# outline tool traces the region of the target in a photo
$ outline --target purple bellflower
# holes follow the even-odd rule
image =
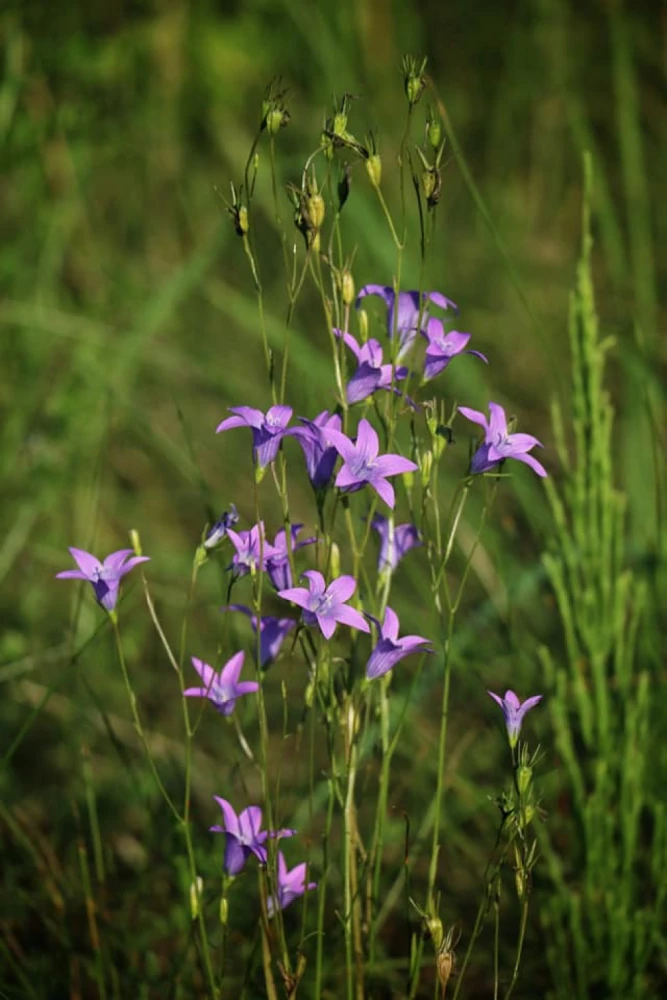
[[[369,484],[389,507],[393,508],[395,504],[394,490],[387,477],[417,470],[417,465],[412,461],[397,454],[378,455],[379,445],[377,433],[365,418],[359,421],[357,438],[355,444],[341,432],[330,431],[329,436],[344,462],[335,481],[336,486],[349,492],[354,492]]]
[[[489,402],[490,417],[488,421],[483,413],[466,407],[458,407],[459,412],[467,419],[482,426],[485,432],[485,439],[472,457],[470,467],[471,473],[482,473],[494,469],[498,463],[508,458],[512,458],[527,464],[541,477],[547,477],[547,472],[538,460],[528,453],[534,446],[543,447],[535,436],[521,433],[508,434],[505,410],[498,403]]]
[[[347,402],[351,404],[362,401],[372,395],[376,390],[381,389],[392,390],[392,384],[405,379],[408,374],[408,369],[404,366],[396,367],[391,364],[383,364],[383,351],[379,341],[370,338],[366,343],[360,345],[354,337],[347,333],[334,328],[334,334],[343,340],[346,345],[353,353],[357,359],[358,367],[347,384],[346,391]]]
[[[209,530],[203,543],[204,549],[209,550],[215,548],[226,536],[229,528],[237,524],[239,520],[239,515],[236,507],[232,502],[228,511],[224,512],[219,519]]]
[[[296,620],[289,618],[282,618],[271,616],[263,616],[260,620],[260,666],[263,668],[276,659],[286,637],[296,624]],[[253,632],[257,634],[257,617],[247,606],[240,604],[232,604],[220,610],[224,611],[240,611],[249,618]]]
[[[244,652],[240,651],[230,658],[218,675],[210,665],[192,656],[192,664],[199,675],[203,683],[202,687],[189,688],[184,691],[184,696],[206,698],[210,700],[221,714],[228,716],[234,711],[236,700],[243,695],[256,692],[259,687],[258,683],[253,681],[238,681],[244,661]]]
[[[387,326],[389,339],[393,338],[395,328],[399,339],[398,359],[402,358],[410,348],[418,332],[425,333],[428,320],[427,303],[431,303],[445,310],[451,308],[455,312],[459,311],[455,303],[437,291],[423,292],[421,296],[422,315],[419,330],[420,296],[418,291],[399,292],[397,300],[393,287],[374,284],[368,284],[359,291],[356,301],[357,309],[361,300],[368,295],[377,295],[385,301],[388,309]]]
[[[70,546],[69,551],[79,568],[75,570],[62,571],[55,576],[59,579],[79,579],[88,581],[92,585],[96,599],[100,606],[109,613],[113,613],[117,603],[121,578],[137,565],[150,560],[147,556],[135,556],[132,549],[119,550],[107,556],[102,564],[93,554]]]
[[[293,411],[290,407],[282,405],[274,405],[266,413],[248,406],[233,407],[229,408],[233,416],[227,418],[220,423],[216,429],[216,433],[239,427],[248,427],[252,429],[253,443],[253,457],[259,469],[263,469],[276,459],[281,441],[287,432],[287,427]]]
[[[329,639],[333,636],[338,622],[365,632],[371,631],[362,613],[344,603],[352,596],[356,588],[356,581],[352,576],[343,575],[335,579],[327,587],[323,576],[319,571],[311,570],[301,574],[309,580],[309,588],[290,588],[279,592],[278,596],[295,604],[303,609],[303,622],[310,626],[318,625],[325,638]]]
[[[227,534],[236,551],[231,563],[228,569],[232,569],[235,577],[238,578],[260,569],[260,561],[262,571],[266,571],[268,562],[274,554],[273,546],[266,540],[264,521],[254,525],[250,530],[238,532],[228,528]]]
[[[268,559],[266,566],[269,577],[273,586],[278,591],[292,586],[293,582],[287,547],[287,537],[285,529],[281,529],[277,534],[271,547],[271,554]],[[314,536],[297,543],[297,537],[303,526],[302,524],[291,525],[291,547],[293,553],[306,546],[315,542]]]
[[[433,653],[434,650],[430,640],[422,636],[410,635],[399,638],[399,618],[393,610],[388,606],[385,611],[384,621],[379,631],[379,639],[371,654],[366,667],[366,677],[371,680],[381,677],[394,667],[398,662],[412,653],[417,651]]]
[[[292,870],[288,870],[283,854],[279,850],[277,858],[277,875],[276,898],[270,897],[267,900],[268,917],[272,917],[277,909],[283,910],[304,893],[317,887],[317,882],[305,883],[307,866],[305,862],[295,866]]]
[[[430,317],[426,326],[425,335],[428,341],[425,354],[423,381],[428,381],[441,373],[455,356],[462,353],[473,354],[488,364],[488,360],[485,355],[476,350],[464,350],[472,334],[453,331],[445,333],[443,323],[435,317]]]
[[[412,548],[422,545],[417,528],[409,523],[394,526],[393,518],[389,519],[377,513],[371,521],[371,526],[378,532],[380,539],[380,550],[378,560],[378,572],[393,572],[404,555]]]
[[[230,803],[222,797],[213,796],[223,812],[223,825],[214,825],[208,829],[213,832],[226,834],[224,869],[229,876],[236,876],[242,870],[250,853],[255,854],[262,866],[267,864],[267,849],[263,846],[268,837],[288,837],[295,834],[296,830],[284,829],[274,832],[261,830],[262,818],[262,809],[257,806],[249,806],[237,815]]]
[[[325,410],[320,413],[312,421],[305,418],[299,417],[303,427],[294,429],[292,433],[297,439],[303,450],[310,482],[315,490],[322,490],[326,488],[330,481],[338,454],[329,439],[328,430],[340,431],[342,425],[340,416],[336,414],[330,414]]]
[[[522,725],[523,719],[526,713],[541,701],[542,695],[532,696],[522,703],[512,690],[508,690],[503,698],[490,691],[486,692],[501,706],[504,716],[510,745],[513,749],[517,744]]]

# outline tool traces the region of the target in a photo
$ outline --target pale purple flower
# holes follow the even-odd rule
[[[317,887],[317,882],[306,883],[307,866],[305,862],[295,866],[292,870],[288,870],[283,854],[279,850],[277,858],[277,875],[276,898],[270,896],[267,900],[268,917],[272,917],[277,909],[283,910],[304,893]]]
[[[524,716],[531,709],[541,701],[542,695],[533,696],[521,703],[518,697],[512,690],[508,690],[503,698],[490,691],[486,692],[501,706],[504,715],[510,746],[514,748],[518,740]]]
[[[204,549],[209,550],[215,548],[226,536],[229,528],[238,523],[239,519],[239,515],[235,505],[232,502],[228,511],[223,512],[220,518],[209,530],[203,543]]]
[[[241,651],[234,654],[218,674],[211,666],[199,659],[192,657],[192,664],[203,682],[203,686],[186,689],[183,694],[188,697],[200,697],[209,699],[221,714],[228,716],[234,711],[236,700],[243,695],[256,692],[259,687],[258,683],[253,681],[238,681],[244,661],[245,652]]]
[[[453,331],[445,333],[443,323],[435,317],[431,317],[426,325],[425,334],[428,341],[425,354],[423,381],[427,381],[435,377],[447,367],[452,358],[461,353],[473,354],[488,364],[488,358],[477,350],[464,350],[472,334]]]
[[[405,366],[396,367],[391,364],[383,364],[383,351],[379,342],[374,339],[370,339],[361,346],[352,335],[335,328],[333,333],[343,340],[346,345],[356,356],[358,367],[346,385],[346,394],[347,402],[351,404],[362,401],[370,396],[378,389],[392,390],[392,384],[407,378],[408,370]]]
[[[325,410],[320,413],[312,421],[305,418],[299,417],[303,427],[294,429],[291,433],[298,441],[303,451],[310,481],[315,490],[324,490],[329,484],[337,457],[337,452],[329,440],[328,431],[332,430],[340,431],[342,425],[340,416],[336,414],[330,414]]]
[[[538,460],[528,453],[535,446],[543,447],[535,436],[521,433],[508,434],[505,411],[498,403],[489,402],[490,417],[488,421],[483,413],[466,407],[458,407],[459,412],[467,419],[482,426],[485,432],[485,440],[472,457],[470,468],[471,473],[482,473],[494,469],[497,464],[508,458],[516,459],[528,465],[541,477],[547,477],[547,472]]]
[[[379,444],[377,433],[365,418],[359,421],[356,443],[341,432],[329,431],[329,437],[344,461],[335,481],[336,486],[349,492],[353,492],[362,488],[366,485],[370,485],[390,508],[394,508],[395,500],[394,490],[387,477],[417,470],[417,465],[412,461],[397,454],[378,456]]]
[[[393,572],[404,555],[412,548],[422,545],[417,528],[413,524],[407,523],[395,526],[392,519],[376,513],[371,522],[371,526],[378,532],[380,539],[380,550],[378,560],[378,572],[388,571]]]
[[[131,571],[136,565],[149,561],[149,557],[133,555],[133,549],[118,550],[106,557],[102,564],[93,554],[70,546],[69,551],[79,568],[75,570],[66,570],[55,575],[59,579],[79,579],[88,581],[92,586],[98,603],[109,613],[114,612],[118,599],[120,582],[124,575]]]
[[[223,420],[216,429],[216,433],[239,427],[248,427],[252,429],[253,443],[253,456],[260,470],[274,461],[278,453],[281,441],[287,432],[287,426],[292,416],[292,408],[282,405],[273,405],[265,414],[261,411],[248,406],[230,407],[230,412],[234,415]]]
[[[263,616],[260,620],[260,666],[263,668],[278,657],[279,652],[286,637],[296,624],[296,620],[289,618],[281,618],[273,616]],[[239,604],[232,604],[221,609],[224,612],[230,610],[242,612],[249,618],[253,632],[257,634],[257,617],[247,606]]]
[[[404,356],[411,346],[418,332],[425,333],[429,317],[426,306],[429,302],[445,310],[450,308],[455,312],[459,311],[455,303],[437,291],[423,292],[421,296],[422,316],[419,325],[420,296],[418,291],[399,292],[398,299],[397,314],[395,318],[396,296],[393,287],[374,284],[368,284],[361,289],[357,297],[356,306],[359,307],[361,299],[368,295],[376,295],[382,298],[388,307],[387,324],[388,335],[390,339],[394,336],[395,327],[399,340],[398,359]]]
[[[327,587],[323,576],[319,571],[311,570],[301,574],[309,580],[309,588],[290,588],[279,592],[278,596],[295,604],[303,609],[303,622],[310,626],[318,625],[325,638],[329,639],[333,636],[338,622],[368,633],[369,627],[362,614],[346,604],[356,589],[356,581],[352,576],[343,575],[335,579]]]
[[[287,537],[285,529],[281,529],[277,534],[271,547],[271,554],[267,561],[266,568],[272,584],[276,590],[281,590],[292,586],[293,582],[287,547]],[[306,546],[315,542],[315,537],[310,537],[297,543],[297,537],[303,526],[302,524],[291,525],[291,548],[293,553]]]
[[[390,670],[401,660],[414,652],[435,652],[430,640],[422,636],[410,635],[399,638],[399,619],[394,610],[387,606],[378,641],[371,654],[366,667],[366,677],[371,680],[382,676]]]
[[[227,534],[236,551],[231,563],[228,569],[232,569],[235,577],[238,578],[260,569],[265,572],[269,560],[274,554],[273,546],[266,540],[264,521],[254,525],[250,530],[238,532],[228,528]]]
[[[209,828],[211,832],[226,833],[224,868],[228,875],[235,876],[242,870],[250,853],[254,853],[262,865],[267,864],[267,851],[264,845],[268,837],[288,837],[295,834],[296,830],[286,829],[275,831],[262,831],[262,809],[258,806],[249,806],[237,815],[230,803],[222,797],[213,796],[223,812],[223,825],[215,825]]]

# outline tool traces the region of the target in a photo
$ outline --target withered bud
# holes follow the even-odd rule
[[[346,163],[343,168],[337,187],[338,201],[338,210],[341,211],[349,196],[351,180],[351,173],[349,165]]]
[[[442,182],[441,173],[437,167],[432,167],[422,173],[422,184],[425,197],[429,208],[434,208],[437,204],[440,198]]]

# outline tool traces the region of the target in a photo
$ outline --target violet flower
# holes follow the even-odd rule
[[[281,618],[273,616],[262,616],[260,620],[260,666],[263,668],[276,659],[286,637],[296,624],[296,620],[289,618]],[[231,604],[222,608],[222,612],[231,611],[240,611],[248,617],[253,631],[257,635],[257,617],[247,606],[240,604]]]
[[[525,714],[542,700],[542,695],[533,696],[521,703],[518,697],[512,690],[508,690],[503,698],[490,691],[486,692],[501,706],[504,715],[510,747],[514,748],[517,743]]]
[[[419,651],[432,653],[434,650],[430,640],[422,636],[410,635],[398,638],[399,620],[397,615],[391,608],[387,606],[378,641],[371,654],[366,667],[366,677],[371,680],[382,676],[394,667],[398,662],[412,653]]]
[[[311,570],[301,574],[309,580],[309,588],[290,588],[279,592],[278,596],[295,604],[303,609],[303,622],[310,626],[318,625],[325,638],[329,639],[333,636],[338,622],[365,632],[371,631],[362,613],[344,603],[352,596],[356,588],[356,581],[352,576],[342,575],[331,582],[327,588],[323,575],[319,571]]]
[[[263,469],[275,460],[283,437],[287,432],[287,426],[292,416],[292,408],[282,405],[274,405],[266,413],[248,406],[232,407],[228,408],[234,415],[223,420],[216,429],[216,433],[239,427],[250,427],[252,431],[253,443],[253,457],[259,469]]]
[[[464,350],[472,334],[453,331],[445,333],[443,323],[435,317],[431,317],[426,326],[425,335],[428,341],[425,354],[423,381],[428,381],[441,373],[455,356],[462,353],[473,354],[488,364],[488,360],[485,355],[476,350]]]
[[[228,511],[224,511],[220,518],[209,530],[203,543],[204,549],[209,550],[215,548],[226,536],[229,528],[238,523],[239,519],[239,515],[236,507],[232,502]]]
[[[379,514],[375,514],[370,525],[378,532],[380,539],[380,550],[378,560],[378,572],[393,572],[402,558],[411,548],[418,547],[422,545],[417,528],[409,523],[394,526],[393,518],[387,518]]]
[[[110,614],[114,612],[118,598],[121,579],[137,565],[149,561],[149,557],[133,555],[133,549],[118,550],[106,557],[102,564],[93,554],[70,546],[69,551],[79,568],[75,570],[66,570],[55,575],[59,579],[79,579],[88,581],[92,586],[98,603]]]
[[[378,455],[379,443],[377,434],[370,423],[365,418],[359,421],[357,437],[354,443],[342,432],[330,431],[329,437],[344,461],[335,481],[336,486],[349,492],[354,492],[369,484],[389,507],[393,508],[395,504],[394,490],[387,477],[417,470],[417,465],[412,461],[397,454]]]
[[[257,806],[249,806],[237,815],[230,803],[222,797],[213,796],[223,812],[223,825],[215,825],[209,828],[211,832],[222,833],[226,835],[224,866],[226,873],[231,876],[236,876],[243,868],[249,855],[253,852],[263,866],[267,863],[267,850],[263,845],[268,837],[288,837],[295,834],[296,830],[284,829],[277,831],[261,831],[262,809]]]
[[[272,584],[277,591],[293,586],[293,582],[287,546],[285,529],[281,529],[277,534],[271,547],[271,552],[266,565],[267,571]],[[291,547],[293,553],[306,546],[316,542],[313,536],[297,543],[297,537],[303,526],[302,524],[291,525]]]
[[[231,564],[227,568],[232,570],[236,579],[246,575],[250,572],[254,573],[260,569],[266,572],[268,561],[274,554],[273,546],[266,540],[264,521],[254,525],[250,530],[238,532],[228,528],[227,534],[236,551]]]
[[[494,469],[497,464],[508,458],[516,459],[528,465],[541,477],[547,477],[547,472],[538,460],[528,453],[535,446],[543,447],[535,436],[521,433],[508,434],[506,416],[503,407],[496,403],[489,402],[490,417],[488,421],[483,413],[466,407],[458,407],[459,412],[467,419],[482,426],[485,432],[485,440],[472,457],[470,468],[471,473],[482,473]]]
[[[326,410],[318,414],[313,421],[299,417],[303,427],[293,429],[291,433],[298,441],[303,451],[310,481],[314,489],[319,491],[325,489],[329,484],[337,457],[337,452],[328,437],[328,430],[340,431],[342,425],[340,416],[336,414],[330,414]]]
[[[351,334],[334,329],[334,334],[342,340],[354,354],[358,363],[358,367],[346,385],[346,394],[347,402],[351,404],[362,401],[370,396],[378,389],[391,390],[393,384],[406,378],[408,374],[407,366],[396,367],[391,364],[383,364],[383,351],[379,342],[374,339],[370,339],[361,346]]]
[[[283,910],[304,893],[317,887],[317,882],[305,883],[307,867],[305,862],[295,866],[292,870],[288,870],[283,854],[279,850],[277,858],[277,874],[276,897],[268,897],[267,902],[267,910],[269,918],[273,916],[277,909]]]
[[[205,686],[186,689],[183,693],[187,697],[200,697],[209,699],[221,714],[228,716],[234,711],[236,700],[243,695],[256,692],[259,687],[258,683],[253,681],[238,681],[244,661],[245,652],[241,651],[234,654],[221,670],[218,675],[210,665],[192,656],[191,662]]]
[[[395,328],[399,339],[398,359],[404,356],[410,348],[418,332],[424,333],[429,319],[426,304],[430,302],[445,310],[449,308],[458,313],[458,308],[455,303],[437,291],[423,292],[421,296],[422,313],[420,326],[418,331],[420,307],[420,296],[418,291],[399,292],[396,306],[396,295],[392,287],[375,284],[368,284],[361,289],[355,302],[358,309],[361,299],[368,295],[376,295],[381,297],[388,307],[387,326],[389,339],[393,338]]]

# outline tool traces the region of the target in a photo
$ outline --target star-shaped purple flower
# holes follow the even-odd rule
[[[258,683],[253,681],[238,681],[244,661],[244,652],[240,651],[230,658],[218,675],[210,665],[199,659],[192,657],[191,662],[203,682],[203,686],[186,689],[183,694],[188,697],[200,697],[209,699],[221,714],[228,716],[234,711],[236,700],[243,695],[256,692],[259,687]]]
[[[270,897],[267,900],[268,917],[272,917],[277,909],[283,910],[304,893],[317,887],[317,882],[306,883],[307,866],[305,862],[295,866],[292,870],[288,870],[283,854],[279,850],[277,860],[277,875],[276,898]]]
[[[482,426],[485,432],[485,440],[472,457],[470,468],[471,473],[482,473],[494,469],[497,464],[508,458],[516,459],[528,465],[541,477],[547,477],[547,472],[538,460],[528,453],[535,446],[543,447],[535,436],[521,433],[508,434],[506,416],[503,407],[496,403],[489,402],[490,417],[488,421],[483,413],[466,407],[458,407],[459,412],[467,419]]]
[[[235,577],[238,578],[261,569],[266,572],[269,559],[274,555],[273,546],[267,541],[265,533],[264,522],[260,522],[249,530],[238,532],[228,528],[227,534],[236,551],[231,563],[228,569],[232,569]]]
[[[360,302],[366,295],[378,295],[384,300],[388,308],[387,323],[388,337],[393,338],[395,326],[399,341],[398,359],[402,358],[410,348],[418,332],[424,333],[429,319],[426,304],[430,302],[445,310],[450,308],[458,313],[458,308],[455,303],[437,291],[423,292],[421,296],[422,314],[419,326],[420,296],[418,291],[399,292],[397,304],[393,287],[374,284],[368,284],[361,289],[357,296],[356,305],[359,309]],[[395,319],[395,309],[398,313]]]
[[[371,526],[378,532],[380,539],[380,550],[378,560],[378,572],[393,572],[404,555],[412,548],[422,545],[417,528],[409,523],[394,526],[393,518],[388,518],[376,513],[371,522]]]
[[[325,638],[329,639],[333,636],[338,622],[365,632],[370,632],[368,624],[360,612],[346,604],[356,589],[356,581],[352,576],[343,575],[335,579],[327,587],[323,576],[319,571],[310,570],[301,575],[309,580],[309,588],[290,588],[280,591],[278,596],[295,604],[303,609],[303,622],[310,626],[318,625]]]
[[[374,339],[370,339],[361,346],[352,335],[335,328],[333,333],[343,340],[346,345],[353,353],[357,359],[358,367],[347,384],[346,389],[347,402],[351,404],[362,401],[370,396],[379,389],[391,390],[392,384],[405,379],[408,374],[408,368],[403,366],[395,367],[390,364],[383,364],[383,351],[379,342]]]
[[[416,635],[410,635],[399,638],[399,619],[394,610],[387,606],[382,626],[379,630],[380,634],[378,641],[369,658],[366,669],[366,677],[371,680],[382,676],[394,667],[398,662],[412,653],[417,651],[433,653],[434,650],[430,640],[424,637]]]
[[[352,442],[348,437],[341,432],[329,431],[329,437],[344,461],[335,481],[336,486],[349,492],[353,492],[369,485],[373,488],[389,507],[393,508],[395,504],[394,490],[387,477],[417,470],[417,465],[412,461],[397,454],[378,455],[379,443],[377,434],[370,423],[364,418],[359,422],[356,442]]]
[[[268,664],[276,659],[286,637],[296,624],[296,620],[289,618],[281,618],[273,616],[263,616],[260,620],[260,666],[263,668]],[[253,632],[257,634],[257,617],[247,606],[240,604],[232,604],[221,609],[223,612],[232,610],[241,612],[249,618]]]
[[[271,547],[271,554],[267,561],[266,568],[272,584],[276,590],[284,589],[292,586],[293,582],[286,541],[287,537],[285,529],[281,529],[277,534]],[[297,543],[297,537],[303,526],[302,524],[291,525],[291,543],[292,553],[315,542],[315,537],[310,537]]]
[[[340,416],[336,414],[330,414],[325,409],[312,420],[302,417],[298,417],[304,427],[294,429],[291,434],[296,437],[303,450],[310,482],[315,490],[323,490],[328,486],[338,454],[329,439],[328,434],[329,429],[340,431],[342,425]]]
[[[55,575],[59,579],[79,579],[88,581],[92,586],[98,603],[109,613],[114,611],[117,603],[121,579],[137,565],[149,561],[149,557],[134,555],[132,549],[119,550],[106,557],[102,564],[93,554],[70,546],[69,551],[79,567],[77,570],[66,570]]]
[[[216,429],[216,433],[239,427],[251,427],[253,440],[253,453],[254,459],[259,469],[263,469],[276,459],[281,441],[287,432],[287,426],[292,416],[292,408],[282,405],[274,405],[266,413],[248,406],[230,407],[230,412],[234,415],[223,420]]]
[[[224,868],[228,875],[235,876],[242,870],[250,853],[254,853],[262,865],[267,864],[267,851],[264,845],[268,837],[289,837],[297,832],[291,829],[284,829],[277,831],[262,831],[262,809],[258,806],[249,806],[237,815],[230,803],[222,797],[213,796],[223,812],[223,825],[215,825],[209,828],[211,832],[226,833]]]
[[[501,706],[504,716],[510,745],[513,749],[517,743],[525,714],[542,700],[542,695],[533,696],[521,703],[518,697],[512,690],[507,690],[503,698],[490,691],[486,692]]]
[[[464,350],[472,334],[453,331],[445,333],[443,323],[435,317],[430,317],[426,326],[425,333],[428,343],[425,353],[423,380],[425,382],[435,377],[447,367],[453,357],[461,353],[465,353],[475,355],[488,364],[488,358],[477,350]]]

